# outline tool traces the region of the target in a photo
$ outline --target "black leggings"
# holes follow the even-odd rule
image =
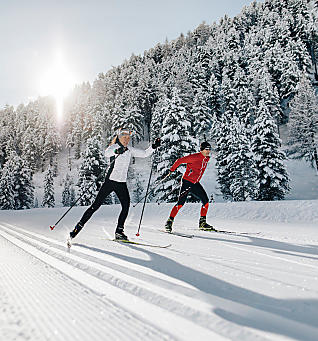
[[[176,205],[183,205],[186,201],[188,194],[191,193],[201,201],[203,206],[207,204],[209,201],[208,197],[204,189],[200,183],[196,183],[194,184],[189,181],[183,179],[182,181],[182,185],[179,194],[178,201]]]
[[[107,196],[114,191],[118,197],[122,207],[122,209],[118,219],[118,227],[124,227],[124,224],[127,217],[130,205],[130,198],[126,182],[118,182],[106,179],[104,183],[100,189],[93,204],[85,211],[79,223],[83,226],[88,221],[95,211],[99,209],[102,204]]]

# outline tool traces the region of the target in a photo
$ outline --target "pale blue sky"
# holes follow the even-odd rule
[[[41,77],[41,73],[51,65],[57,47],[61,50],[66,63],[78,82],[94,80],[99,72],[105,72],[113,66],[118,65],[133,54],[141,54],[158,43],[177,38],[181,32],[185,34],[196,27],[204,21],[209,24],[218,20],[226,14],[232,17],[240,12],[243,7],[250,4],[252,0],[136,0],[56,0],[52,1],[44,0],[2,0],[0,4],[0,109],[7,103],[14,105],[24,102],[39,95],[38,81]]]

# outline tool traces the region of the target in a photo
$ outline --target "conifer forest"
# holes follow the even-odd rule
[[[43,97],[15,107],[8,104],[0,110],[0,208],[4,210],[38,207],[70,206],[81,195],[78,205],[90,205],[103,181],[100,175],[109,167],[104,152],[119,128],[129,128],[134,132],[131,143],[147,145],[157,137],[161,137],[161,145],[153,157],[154,181],[161,180],[174,161],[183,156],[198,151],[199,144],[206,139],[211,142],[213,157],[216,161],[217,183],[224,200],[234,201],[259,200],[265,201],[282,200],[290,189],[290,177],[286,169],[286,159],[305,159],[317,171],[318,162],[318,3],[313,0],[266,0],[262,2],[253,2],[233,18],[225,16],[217,23],[202,23],[194,31],[181,34],[177,39],[158,44],[140,55],[134,55],[112,69],[100,72],[92,83],[86,82],[77,85],[65,100],[63,122],[57,122],[55,101],[50,97]],[[173,190],[179,183],[181,171],[177,171],[154,192],[149,200],[155,201],[174,202],[179,194]],[[145,189],[136,170],[131,169],[129,176],[135,179],[133,202],[139,200]],[[63,170],[63,190],[61,203],[54,195],[55,179]],[[43,173],[43,200],[36,197],[33,178]],[[117,198],[111,195],[104,204],[116,203]]]

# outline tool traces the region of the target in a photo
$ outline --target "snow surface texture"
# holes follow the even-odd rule
[[[175,219],[174,227],[175,231],[194,234],[192,239],[169,235],[159,232],[170,212],[171,205],[147,204],[140,237],[135,237],[142,205],[130,209],[125,231],[131,239],[158,244],[173,244],[169,249],[161,249],[114,243],[106,239],[113,237],[120,205],[103,206],[92,218],[74,241],[72,248],[68,251],[65,243],[68,233],[81,216],[86,207],[75,207],[52,232],[49,228],[67,208],[0,211],[0,340],[170,340],[237,340],[241,341],[270,340],[297,340],[314,341],[318,339],[318,200],[304,201],[225,203],[211,204],[208,221],[220,229],[251,233],[247,235],[231,235],[197,231],[200,204],[186,204]]]

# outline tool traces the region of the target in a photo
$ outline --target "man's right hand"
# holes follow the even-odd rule
[[[166,170],[163,174],[163,176],[164,178],[170,176],[172,172],[170,170]]]

